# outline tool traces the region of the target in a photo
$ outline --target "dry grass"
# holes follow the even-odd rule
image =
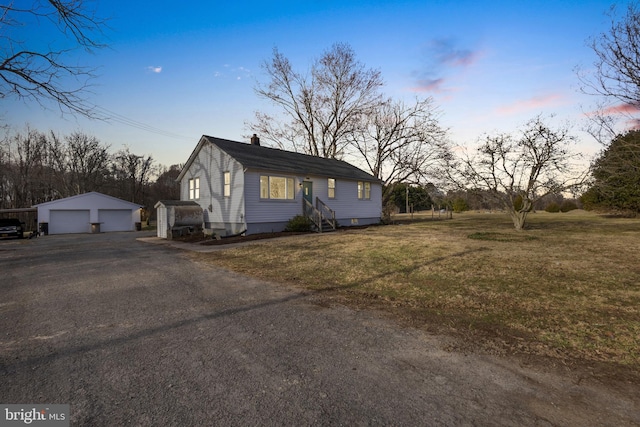
[[[503,351],[554,357],[561,360],[603,364],[637,372],[640,367],[640,220],[607,218],[581,212],[564,214],[535,213],[530,216],[529,228],[523,232],[515,232],[507,215],[464,213],[451,220],[426,221],[263,242],[240,248],[200,255],[206,261],[254,276],[304,287],[345,303],[380,308],[398,315],[412,324],[438,332],[461,334],[467,339]]]

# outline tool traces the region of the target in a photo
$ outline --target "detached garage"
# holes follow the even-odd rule
[[[91,192],[84,194],[35,205],[38,211],[38,220],[41,230],[48,234],[93,233],[101,232],[132,231],[136,230],[136,223],[140,223],[140,210],[142,206],[97,192]]]

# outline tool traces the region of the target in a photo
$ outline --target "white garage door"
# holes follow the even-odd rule
[[[99,210],[98,214],[100,225],[100,232],[126,231],[133,231],[132,214],[132,210]]]
[[[49,227],[49,234],[87,233],[90,232],[90,210],[50,210]]]

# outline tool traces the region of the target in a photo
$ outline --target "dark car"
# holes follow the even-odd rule
[[[23,238],[24,226],[18,219],[14,218],[7,218],[1,219],[0,217],[0,238],[12,237]]]

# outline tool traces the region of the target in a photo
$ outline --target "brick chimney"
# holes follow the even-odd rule
[[[255,145],[260,146],[260,140],[256,133],[252,135],[250,142],[251,140],[251,145]]]

